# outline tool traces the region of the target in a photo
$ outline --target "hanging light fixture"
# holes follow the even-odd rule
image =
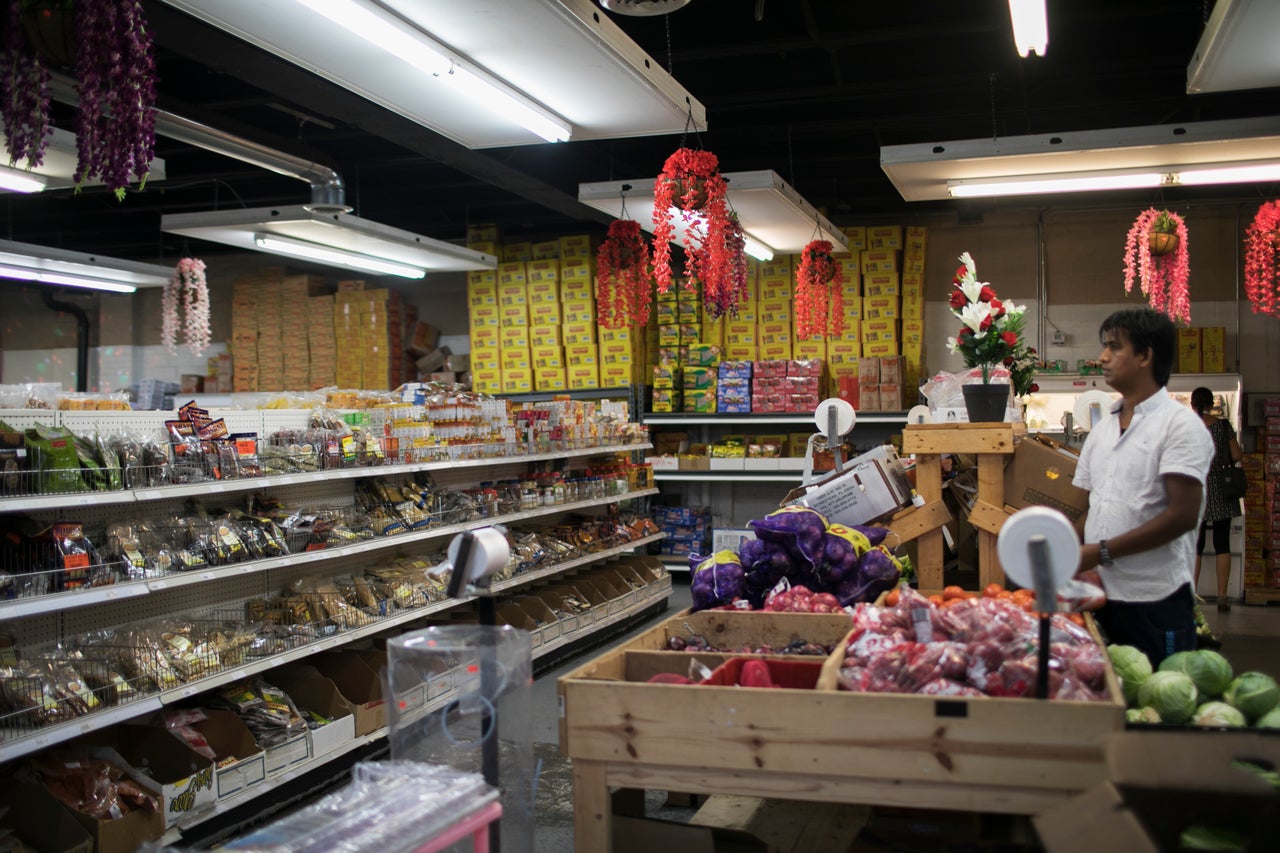
[[[0,278],[121,293],[132,293],[141,287],[163,287],[169,280],[171,269],[167,267],[18,242],[0,240]]]
[[[1034,52],[1039,57],[1045,56],[1049,40],[1046,0],[1009,0],[1009,4],[1014,43],[1020,55],[1025,58]]]

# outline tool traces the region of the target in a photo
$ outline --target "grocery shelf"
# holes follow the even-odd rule
[[[652,445],[644,441],[533,453],[522,453],[453,460],[437,460],[389,465],[327,469],[312,472],[215,481],[127,490],[73,492],[45,495],[0,498],[0,512],[29,512],[69,507],[135,503],[194,496],[205,497],[212,495],[340,480],[492,466],[505,464],[553,461],[571,458],[651,449]]]
[[[476,597],[470,597],[433,602],[421,607],[403,611],[360,627],[302,645],[279,654],[261,658],[157,694],[153,694],[128,703],[14,737],[0,729],[0,763],[23,756],[60,742],[159,710],[162,706],[177,703],[210,690],[349,643],[468,603]],[[506,579],[494,587],[494,592],[508,592],[575,568],[633,551],[637,547],[662,538],[663,534],[656,534]],[[553,649],[563,644],[554,642],[547,649]]]
[[[654,472],[654,482],[738,482],[799,483],[803,475],[803,471],[798,469],[771,471],[684,471]]]
[[[250,802],[289,782],[355,751],[386,738],[390,731],[386,726],[369,733],[358,736],[335,749],[292,766],[289,770],[222,800],[212,807],[189,815],[183,818],[156,842],[160,847],[179,843],[183,832],[191,829],[210,819]],[[534,662],[577,640],[580,633],[590,633],[596,629],[624,621],[644,611],[669,595],[669,589],[660,593],[644,597],[631,606],[593,623],[591,631],[582,631],[559,637],[532,650],[531,657]],[[457,689],[449,689],[429,699],[419,713],[428,714],[441,709],[457,698]]]
[[[284,567],[395,548],[404,543],[420,542],[495,524],[505,524],[657,494],[656,487],[598,498],[542,507],[509,514],[376,538],[341,546],[240,563],[195,572],[177,572],[158,578],[0,602],[0,618],[16,618],[56,612],[70,608],[89,606],[107,601],[139,596],[168,589]]]
[[[499,398],[518,403],[550,401],[557,397],[567,396],[575,400],[595,400],[620,398],[631,399],[632,388],[628,386],[622,386],[613,388],[597,389],[588,389],[565,391],[551,391],[505,394],[496,394]]]
[[[757,414],[715,413],[700,414],[692,413],[660,413],[644,412],[640,422],[646,425],[668,425],[672,426],[695,425],[801,425],[816,429],[813,413],[761,413]],[[858,412],[856,424],[906,424],[907,412]]]

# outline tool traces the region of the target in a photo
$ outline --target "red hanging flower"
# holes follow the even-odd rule
[[[815,240],[808,243],[802,251],[800,264],[796,273],[795,303],[796,307],[796,334],[801,339],[825,335],[837,337],[843,333],[842,287],[844,278],[841,266],[833,256],[834,248],[830,241]]]
[[[622,328],[631,325],[642,326],[648,321],[651,299],[652,279],[648,246],[642,236],[639,223],[631,220],[615,220],[610,224],[606,238],[597,251],[596,301],[599,324],[602,328]]]
[[[654,236],[653,263],[658,292],[665,294],[671,287],[670,243],[676,237],[672,210],[678,210],[685,226],[683,235],[686,251],[685,274],[690,280],[687,286],[692,290],[701,281],[706,304],[714,311],[719,306],[736,305],[733,299],[736,258],[734,248],[737,241],[733,236],[727,199],[727,186],[719,171],[718,159],[712,152],[680,148],[668,158],[654,184]]]
[[[1271,200],[1261,205],[1246,232],[1245,249],[1245,289],[1253,312],[1280,317],[1280,266],[1277,262],[1277,256],[1280,252],[1280,200]]]
[[[1152,308],[1188,325],[1191,323],[1189,293],[1189,258],[1187,229],[1181,215],[1165,210],[1160,211],[1150,208],[1138,216],[1127,235],[1124,261],[1125,269],[1125,292],[1130,292],[1136,276]],[[1150,246],[1152,234],[1174,234],[1177,239],[1176,248],[1164,254],[1153,254]]]

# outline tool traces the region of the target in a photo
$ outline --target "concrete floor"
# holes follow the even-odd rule
[[[607,648],[598,648],[538,677],[533,686],[535,757],[543,762],[536,808],[537,818],[536,853],[566,853],[573,850],[572,765],[558,751],[559,725],[556,678],[690,605],[688,574],[677,574],[668,611],[612,641]],[[1206,620],[1223,645],[1221,652],[1231,661],[1236,672],[1258,670],[1280,678],[1280,605],[1264,606],[1235,605],[1229,612],[1219,613],[1213,603],[1202,605]],[[647,814],[665,819],[688,821],[694,809],[667,807],[664,792],[650,792],[647,799]],[[949,848],[944,841],[942,847],[926,846],[931,850]]]

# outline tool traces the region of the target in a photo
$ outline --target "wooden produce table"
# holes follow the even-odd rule
[[[941,455],[948,453],[977,454],[978,500],[981,506],[1004,507],[1004,459],[1014,452],[1015,437],[1027,433],[1024,423],[960,423],[955,424],[907,424],[903,431],[903,452],[916,456],[916,487],[918,494],[928,502],[940,500],[942,490]],[[917,544],[919,588],[929,590],[943,589],[943,535],[940,528],[919,535]],[[969,518],[978,526],[979,589],[993,583],[1004,584],[1004,575],[996,551],[997,527],[993,532],[990,525],[979,524],[973,516]]]
[[[1003,698],[954,698],[917,695],[860,693],[834,690],[844,642],[823,665],[817,690],[646,683],[656,672],[685,673],[691,656],[713,667],[729,655],[661,651],[669,634],[688,634],[684,622],[708,636],[736,637],[749,629],[755,636],[794,633],[797,619],[823,620],[825,616],[788,614],[787,626],[745,629],[735,623],[718,630],[692,618],[768,619],[773,613],[680,615],[561,678],[561,748],[573,761],[576,851],[610,851],[613,819],[610,787],[740,795],[807,801],[1036,815],[1107,779],[1104,747],[1109,736],[1123,729],[1123,699],[1089,702]],[[1113,671],[1107,671],[1112,697],[1121,696]],[[815,621],[813,629],[798,629],[816,635],[825,623]]]

